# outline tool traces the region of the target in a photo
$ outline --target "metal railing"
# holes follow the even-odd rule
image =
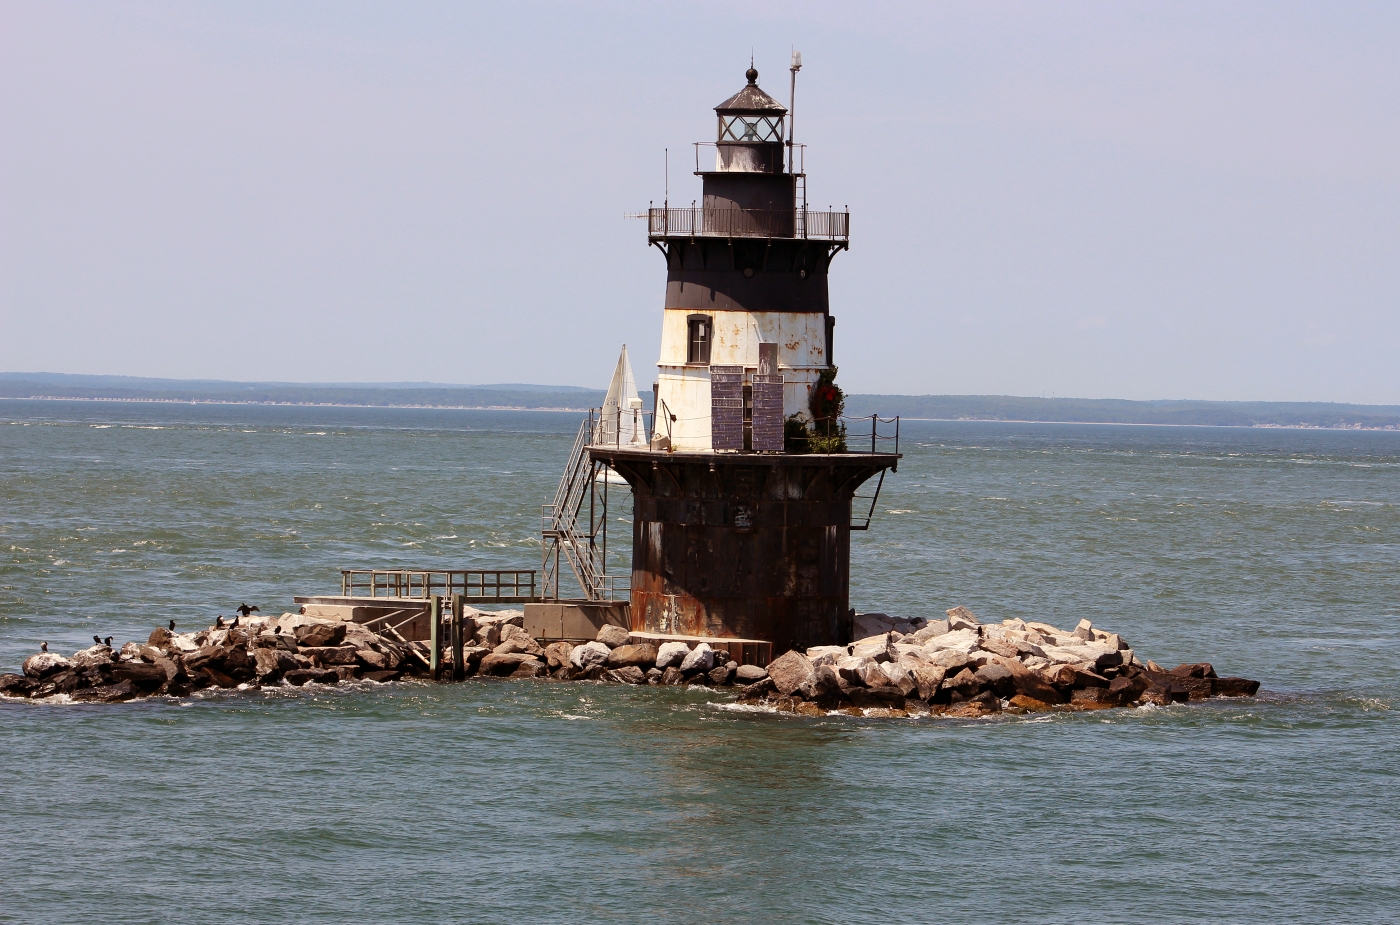
[[[900,417],[882,418],[873,414],[867,417],[842,417],[843,422],[851,422],[847,428],[848,445],[859,439],[862,445],[859,449],[850,448],[847,452],[868,452],[872,454],[883,453],[899,455]],[[864,450],[864,425],[858,435],[855,429],[854,423],[870,421],[869,436],[869,450]],[[880,429],[880,425],[886,425],[883,433]]]
[[[686,208],[653,208],[648,209],[649,238],[676,237],[744,237],[817,239],[847,242],[849,238],[849,212],[817,212],[804,209],[753,209],[692,207]]]
[[[349,597],[361,596],[406,599],[428,599],[436,594],[446,597],[460,593],[470,600],[486,602],[529,602],[538,600],[537,570],[378,569],[342,569],[342,596]]]
[[[588,417],[582,422],[553,503],[542,506],[542,522],[544,589],[546,599],[559,599],[562,564],[567,562],[588,600],[611,600],[622,586],[619,580],[606,574],[607,481],[602,479],[601,499],[598,486],[601,464],[592,461],[587,449],[598,439],[601,428],[594,411],[590,411]],[[587,526],[579,521],[587,517]]]

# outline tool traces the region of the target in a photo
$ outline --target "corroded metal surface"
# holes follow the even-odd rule
[[[738,636],[772,641],[776,654],[788,649],[846,642],[849,634],[849,548],[852,493],[862,482],[897,463],[897,455],[842,455],[673,454],[592,447],[593,458],[606,461],[633,486],[634,526],[631,626],[633,630],[706,636]]]

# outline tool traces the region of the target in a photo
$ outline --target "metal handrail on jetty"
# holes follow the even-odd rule
[[[342,597],[356,597],[427,600],[436,594],[448,598],[455,594],[462,594],[467,600],[485,603],[528,603],[540,600],[537,570],[423,569],[342,569]]]

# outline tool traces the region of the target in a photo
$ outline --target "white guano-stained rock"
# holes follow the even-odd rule
[[[611,651],[606,645],[600,642],[594,641],[575,647],[570,654],[570,663],[579,670],[587,670],[596,666],[605,664]]]
[[[42,678],[64,669],[72,667],[72,662],[56,653],[48,652],[40,652],[29,657],[23,662],[22,669],[25,676],[36,679]]]
[[[709,672],[715,665],[715,655],[708,643],[701,642],[684,658],[680,666],[681,670],[686,673],[693,671]]]
[[[659,646],[655,664],[658,669],[663,670],[669,667],[679,667],[690,653],[690,647],[683,642],[675,641],[664,642]]]

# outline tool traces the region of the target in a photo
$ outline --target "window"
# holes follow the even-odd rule
[[[688,339],[687,364],[709,365],[711,356],[712,322],[711,315],[689,315],[688,320]]]
[[[720,116],[720,128],[719,141],[762,142],[783,142],[783,116],[738,115]]]

